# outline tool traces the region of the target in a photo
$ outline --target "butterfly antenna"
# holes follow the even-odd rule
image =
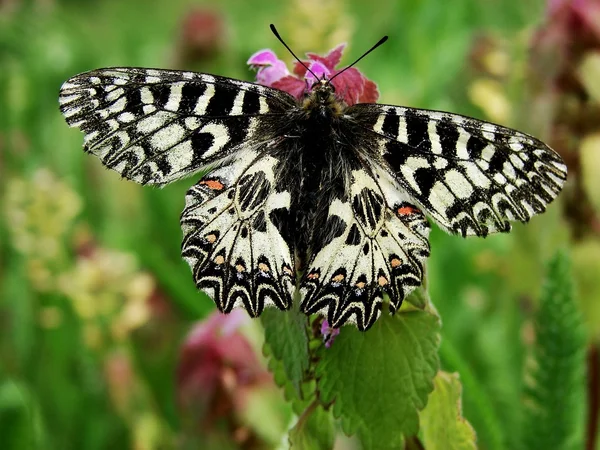
[[[356,64],[366,56],[378,47],[384,43],[388,40],[388,35],[384,36],[372,47],[356,60],[351,64],[340,71],[330,78],[329,81],[330,82],[336,77]]]
[[[291,54],[303,67],[315,77],[315,79],[319,80],[319,77],[302,61],[298,58],[290,48],[284,41],[279,34],[277,30],[273,24],[270,24],[270,28],[273,33],[276,37],[285,47]]]

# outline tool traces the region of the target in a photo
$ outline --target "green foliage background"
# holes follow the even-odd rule
[[[193,323],[212,312],[214,304],[194,287],[187,265],[181,260],[179,219],[185,192],[193,180],[186,180],[160,190],[134,185],[103,169],[97,160],[81,152],[82,134],[67,127],[58,110],[57,95],[61,83],[72,75],[89,69],[112,66],[181,67],[249,80],[254,79],[245,62],[252,53],[267,46],[289,60],[267,27],[273,21],[296,53],[328,51],[338,35],[350,43],[343,62],[350,62],[386,33],[391,40],[360,64],[360,70],[379,85],[380,102],[451,111],[489,120],[485,106],[477,103],[469,90],[481,74],[472,65],[472,49],[490,37],[510,64],[500,79],[501,92],[510,106],[505,123],[544,138],[545,129],[531,119],[528,104],[527,52],[532,32],[544,21],[543,1],[418,0],[291,2],[225,0],[212,4],[179,0],[0,2],[0,243],[0,448],[96,449],[113,448],[185,448],[189,427],[176,402],[176,367],[181,341]],[[443,370],[461,374],[464,415],[478,433],[479,448],[516,448],[529,418],[520,417],[533,319],[540,297],[546,263],[558,248],[569,248],[569,234],[558,202],[526,226],[516,224],[512,234],[465,240],[434,229],[431,239],[432,254],[428,264],[428,292],[442,320],[440,357]],[[117,292],[142,274],[150,276],[161,297],[163,310],[137,324],[126,323],[115,333],[113,320],[93,324],[69,293],[86,291],[82,302],[100,309],[103,302],[134,302]],[[224,22],[218,51],[205,58],[182,59],[182,21],[192,9],[205,6],[218,13]],[[135,371],[130,387],[136,394],[135,405],[120,406],[105,364],[120,354]],[[82,243],[104,249],[115,273],[90,285],[88,270],[74,265]],[[590,328],[597,329],[592,305],[599,281],[575,260],[575,267],[584,271],[585,284],[578,293],[589,312]],[[586,401],[581,396],[573,412],[582,424]],[[597,261],[587,248],[576,250],[592,266]],[[302,426],[318,427],[319,419]],[[583,371],[583,356],[575,361]]]

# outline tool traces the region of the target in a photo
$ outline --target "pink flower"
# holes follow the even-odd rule
[[[334,341],[336,336],[340,333],[340,328],[334,328],[330,326],[327,320],[324,320],[321,325],[321,332],[323,339],[326,348],[330,348]]]
[[[550,22],[558,22],[562,21],[569,26],[575,31],[582,33],[593,35],[596,39],[600,39],[600,3],[596,0],[549,0],[547,6],[547,12]]]
[[[254,350],[245,336],[238,329],[248,318],[244,312],[238,309],[227,315],[216,312],[195,326],[186,338],[181,350],[177,371],[177,389],[179,404],[188,416],[193,416],[194,421],[206,431],[215,429],[216,423],[223,422],[233,429],[239,426],[239,416],[246,405],[246,401],[249,393],[261,387],[273,385],[272,377],[262,365]]]
[[[335,70],[341,59],[345,44],[341,44],[332,50],[326,55],[322,56],[312,53],[307,53],[307,60],[302,62],[311,70],[309,71],[299,62],[294,63],[293,74],[290,74],[283,61],[279,60],[271,50],[262,50],[251,56],[247,63],[252,67],[258,69],[256,81],[263,85],[276,88],[287,92],[299,99],[309,92],[314,84],[321,79],[331,79],[337,96],[349,106],[358,103],[373,103],[377,101],[379,95],[376,84],[368,79],[354,67],[345,70],[340,75],[335,76],[344,69]]]
[[[252,55],[247,62],[252,68],[256,68],[258,69],[256,78],[258,83],[267,86],[272,86],[273,83],[290,74],[284,62],[276,58],[275,53],[268,49],[264,49],[257,52]]]
[[[177,48],[177,55],[180,65],[185,66],[214,57],[224,46],[226,38],[226,33],[223,15],[216,10],[196,7],[190,10],[184,17],[180,25],[179,36],[179,42]]]
[[[579,58],[588,48],[597,51],[600,44],[600,3],[596,0],[548,0],[546,21],[533,36],[532,45],[535,57],[542,59],[542,63],[548,62],[546,67],[540,68],[542,72],[549,72],[552,68],[569,70],[578,64],[572,60]]]

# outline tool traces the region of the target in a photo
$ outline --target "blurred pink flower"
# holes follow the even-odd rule
[[[131,360],[124,352],[114,351],[105,358],[103,368],[109,395],[117,411],[123,415],[127,415],[133,412],[132,408],[135,397],[135,389],[136,383],[134,370],[131,364]]]
[[[600,0],[548,0],[545,21],[536,31],[531,41],[530,74],[534,96],[529,108],[540,112],[531,115],[535,120],[533,127],[547,130],[548,142],[564,159],[568,167],[572,187],[563,195],[564,214],[572,229],[572,234],[576,240],[581,239],[590,232],[596,234],[600,220],[583,183],[580,142],[587,136],[598,132],[598,105],[590,100],[595,86],[593,79],[597,77],[586,62],[594,60],[600,51]]]
[[[593,34],[600,40],[600,2],[597,0],[549,0],[547,7],[547,12],[549,21],[562,22],[575,29]]]
[[[299,99],[309,92],[314,83],[323,78],[330,79],[344,69],[336,70],[335,67],[340,63],[345,44],[341,44],[332,50],[326,56],[321,56],[314,53],[307,53],[307,60],[302,62],[313,72],[308,71],[301,63],[295,62],[293,70],[293,75],[289,73],[285,63],[277,58],[274,52],[268,49],[258,51],[250,57],[247,63],[253,68],[257,68],[257,82],[263,85],[276,88],[287,92]],[[376,84],[368,79],[357,69],[353,67],[348,69],[333,79],[331,83],[334,87],[337,96],[349,105],[360,103],[373,103],[377,101],[379,95]]]
[[[550,79],[555,78],[554,81],[560,89],[569,89],[573,79],[567,73],[575,66],[582,54],[591,49],[598,49],[600,45],[600,2],[596,0],[548,0],[545,23],[537,30],[532,41],[532,47],[534,62],[540,74]]]
[[[205,429],[212,429],[215,423],[221,419],[228,423],[232,431],[238,427],[239,408],[243,408],[247,390],[266,384],[272,385],[272,376],[261,364],[247,338],[238,329],[249,318],[244,312],[238,309],[226,315],[216,311],[204,321],[197,324],[188,335],[182,347],[177,372],[177,390],[179,403],[186,412],[193,414],[195,423]]]
[[[214,56],[223,48],[226,37],[226,33],[225,26],[222,14],[216,10],[209,8],[201,7],[197,7],[190,10],[183,18],[180,25],[179,34],[179,41],[176,50],[176,56],[179,65],[186,67],[191,64],[208,59]]]

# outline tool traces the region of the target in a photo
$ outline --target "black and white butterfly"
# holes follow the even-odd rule
[[[99,157],[104,165],[141,184],[163,185],[202,171],[208,173],[188,191],[181,219],[183,234],[182,254],[191,267],[196,285],[212,297],[220,311],[227,312],[242,306],[255,318],[269,305],[288,310],[298,289],[302,312],[323,314],[333,328],[352,322],[362,331],[371,327],[381,312],[384,293],[389,299],[389,311],[394,314],[408,294],[422,283],[425,259],[430,255],[428,214],[445,231],[468,236],[510,231],[510,220],[527,221],[534,215],[543,212],[560,191],[566,179],[566,167],[560,157],[540,140],[512,129],[450,113],[379,104],[346,105],[326,78],[316,83],[302,102],[283,91],[239,80],[191,72],[127,67],[100,69],[74,76],[62,85],[59,105],[69,125],[84,131],[84,150]]]

